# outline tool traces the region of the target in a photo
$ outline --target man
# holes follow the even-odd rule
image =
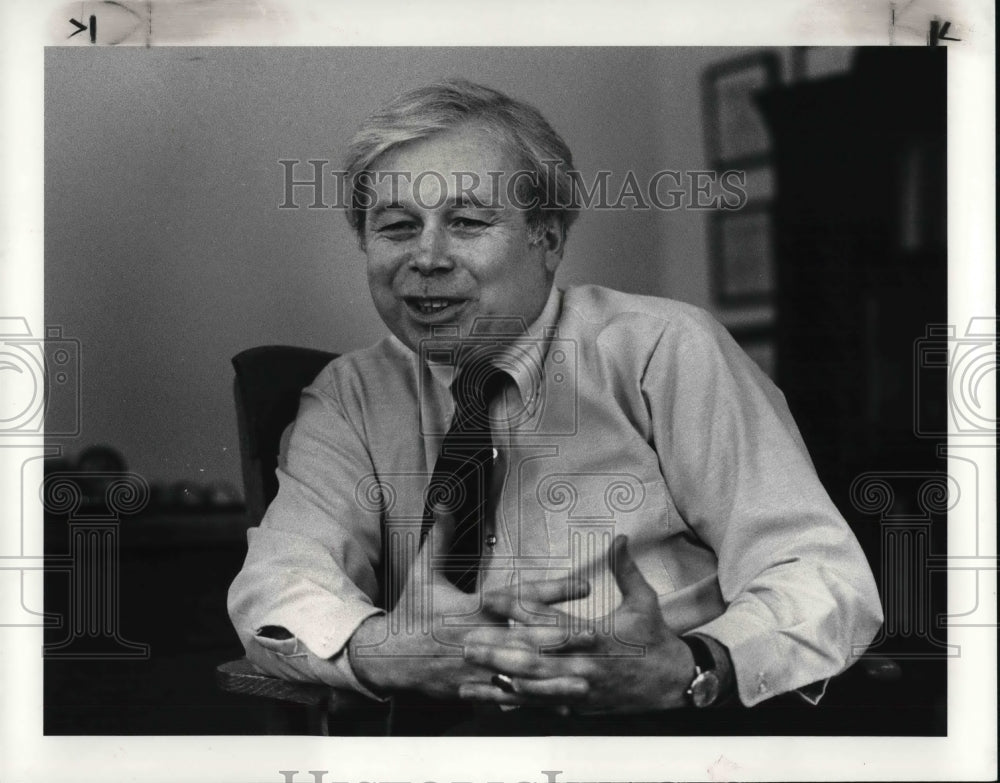
[[[688,305],[588,286],[560,291],[552,285],[576,211],[570,150],[536,110],[486,87],[454,80],[413,91],[370,118],[352,142],[348,171],[352,199],[348,218],[366,255],[372,300],[393,336],[332,362],[305,392],[279,464],[280,488],[259,529],[250,531],[247,561],[230,590],[230,615],[252,661],[272,675],[354,689],[373,698],[420,699],[420,716],[437,731],[466,716],[454,703],[478,704],[473,732],[522,725],[548,733],[575,732],[589,720],[606,734],[608,713],[669,716],[672,711],[730,703],[749,706],[795,689],[809,701],[872,640],[882,618],[873,579],[856,540],[820,485],[782,395],[708,315]]]

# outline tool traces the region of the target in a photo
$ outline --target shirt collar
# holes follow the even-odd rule
[[[553,285],[541,314],[528,328],[526,332],[498,351],[493,364],[509,373],[518,389],[522,405],[530,411],[540,401],[543,376],[543,366],[551,340],[554,336],[561,303],[562,292]],[[454,367],[449,364],[427,362],[427,366],[433,380],[449,390],[454,376]]]

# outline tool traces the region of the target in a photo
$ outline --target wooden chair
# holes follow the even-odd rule
[[[285,346],[264,346],[243,351],[232,359],[235,370],[234,391],[247,510],[250,525],[258,525],[277,490],[276,468],[281,436],[296,415],[301,391],[337,354],[305,348]],[[339,735],[384,735],[388,733],[388,705],[373,702],[355,693],[323,686],[289,682],[264,674],[246,658],[220,664],[216,670],[217,685],[226,692],[267,698],[272,706],[268,720],[268,733]],[[897,663],[880,657],[864,659],[834,680],[820,710],[828,717],[815,725],[819,728],[829,725],[831,729],[813,733],[834,733],[846,718],[859,734],[880,732],[861,730],[856,716],[867,711],[873,724],[884,720],[876,707],[892,709],[894,690],[907,687]],[[763,718],[770,710],[758,714]]]
[[[235,373],[233,390],[237,417],[242,470],[248,517],[251,527],[259,524],[267,507],[278,491],[276,472],[281,435],[297,414],[301,392],[337,354],[313,349],[288,346],[264,346],[247,349],[232,358]]]
[[[259,525],[266,509],[278,492],[276,471],[281,435],[297,414],[301,392],[337,354],[293,346],[262,346],[243,351],[231,359],[235,370],[234,393],[248,521],[251,526]],[[355,693],[323,686],[289,682],[264,674],[247,658],[221,663],[216,669],[216,683],[225,692],[266,698],[272,701],[266,724],[270,733],[291,733],[351,735],[384,734],[386,708]]]

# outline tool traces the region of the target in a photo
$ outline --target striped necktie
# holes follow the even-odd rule
[[[431,506],[438,505],[454,514],[455,529],[443,573],[452,583],[465,592],[475,591],[482,549],[482,523],[486,510],[494,453],[489,407],[510,376],[485,360],[461,366],[452,385],[455,411],[451,426],[445,436],[426,495],[423,532],[427,532],[434,521]]]

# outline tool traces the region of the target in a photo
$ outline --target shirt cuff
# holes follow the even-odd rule
[[[363,685],[356,675],[350,662],[346,644],[339,653],[330,658],[320,658],[310,651],[307,651],[307,660],[310,667],[317,677],[325,683],[338,688],[349,688],[375,701],[384,702],[388,701],[387,697],[379,696]]]
[[[829,682],[828,678],[799,688],[794,692],[811,705],[816,706],[825,694]]]
[[[274,665],[268,667],[274,674],[291,679],[318,681],[336,688],[353,690],[378,701],[384,700],[372,692],[359,681],[349,663],[346,643],[366,618],[385,612],[377,607],[360,602],[347,604],[335,599],[332,603],[312,602],[295,606],[293,611],[273,611],[267,614],[252,631],[252,638],[268,655]],[[287,639],[276,639],[260,633],[269,626],[284,628],[292,635]]]
[[[812,660],[799,644],[785,636],[750,610],[733,603],[724,614],[708,623],[688,632],[712,637],[729,651],[736,683],[736,690],[742,703],[749,708],[779,694],[795,691],[810,704],[816,705],[825,692],[830,663],[829,659]]]

